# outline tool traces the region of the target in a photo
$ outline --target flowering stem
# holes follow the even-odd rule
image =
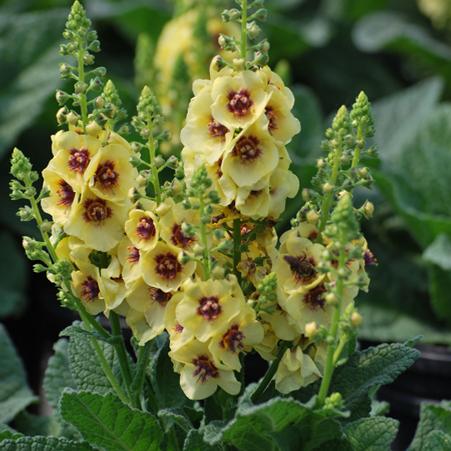
[[[91,336],[90,341],[93,348],[97,355],[98,360],[100,364],[105,375],[121,401],[124,403],[128,403],[127,397],[125,393],[118,382],[111,369],[99,344],[95,338]]]
[[[130,367],[129,366],[128,357],[124,342],[119,319],[118,315],[115,312],[111,311],[109,317],[112,333],[114,338],[113,343],[119,362],[120,367],[123,380],[128,391],[129,391],[132,383]]]
[[[343,246],[341,246],[339,254],[337,271],[338,275],[335,292],[337,299],[331,325],[329,337],[328,337],[330,341],[327,348],[327,353],[324,374],[319,391],[318,398],[320,405],[323,405],[328,393],[335,366],[335,354],[337,349],[337,345],[342,302],[344,287],[344,281],[339,271],[344,269],[346,264],[346,258]]]
[[[241,58],[245,59],[246,61],[247,53],[247,15],[248,13],[247,8],[248,10],[247,0],[242,0],[242,5],[241,26],[241,50],[240,48]]]
[[[240,219],[235,219],[233,222],[233,267],[234,273],[240,281],[240,274],[238,269],[241,259],[241,223]]]
[[[83,130],[85,131],[88,120],[88,111],[87,100],[86,95],[82,87],[82,91],[79,95],[79,99],[81,114],[81,118],[83,126]],[[84,87],[85,81],[85,73],[83,56],[84,54],[83,45],[84,44],[80,43],[80,49],[78,52],[78,81],[80,86]]]
[[[331,208],[334,194],[335,190],[335,186],[338,178],[341,162],[342,150],[342,144],[341,139],[337,145],[334,156],[333,164],[332,173],[328,182],[330,186],[330,191],[327,191],[324,195],[321,206],[321,213],[319,225],[319,230],[320,234],[324,229],[326,225],[329,218]]]
[[[148,342],[141,346],[140,345],[137,358],[136,373],[131,386],[132,391],[136,394],[137,401],[139,404],[140,396],[145,378],[145,371],[147,367],[151,352],[151,342]]]
[[[352,169],[356,168],[360,161],[360,153],[362,148],[363,150],[364,144],[363,129],[361,125],[359,125],[357,129],[356,144],[351,165],[351,169]]]
[[[290,346],[290,342],[286,341],[283,341],[279,348],[278,353],[275,359],[273,360],[264,377],[252,395],[251,400],[255,403],[261,395],[265,392],[267,388],[274,376],[277,370],[279,364],[285,352]]]
[[[203,193],[200,193],[199,198],[199,203],[201,220],[200,223],[200,232],[201,240],[203,251],[203,262],[204,276],[205,280],[209,280],[211,273],[211,262],[206,225],[204,220],[205,212],[205,204],[203,196]]]
[[[151,136],[148,141],[149,158],[149,162],[151,167],[152,175],[152,181],[154,189],[155,196],[158,204],[162,203],[161,202],[161,191],[159,179],[159,174],[158,169],[155,163],[156,154],[155,143],[155,139]]]

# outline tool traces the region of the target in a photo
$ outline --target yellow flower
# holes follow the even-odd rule
[[[270,325],[276,337],[281,340],[288,341],[292,341],[296,339],[299,335],[299,334],[294,325],[285,311],[280,308],[276,308],[273,312],[269,313],[265,312],[261,312],[260,316],[262,320]]]
[[[264,332],[264,336],[261,342],[254,345],[254,348],[263,359],[267,361],[271,361],[275,359],[277,354],[277,345],[279,340],[269,323],[263,323],[262,325]]]
[[[211,106],[211,112],[214,119],[216,121],[229,129],[243,128],[245,129],[257,120],[263,113],[269,98],[270,94],[266,93],[263,79],[260,75],[249,70],[228,75],[218,76],[213,82],[212,90],[211,94],[213,102]]]
[[[94,194],[100,198],[115,202],[120,202],[127,198],[129,190],[133,187],[137,176],[137,170],[129,163],[130,155],[130,151],[129,146],[123,146],[119,144],[108,144],[100,149],[93,158],[86,171],[85,176],[89,183],[89,188]]]
[[[231,278],[227,280],[188,281],[183,288],[183,297],[176,307],[176,317],[178,322],[199,340],[204,342],[226,328],[229,323],[240,313],[240,309],[244,304],[244,298],[240,288],[235,278]]]
[[[299,190],[299,180],[296,175],[288,170],[280,168],[277,168],[271,175],[269,183],[269,207],[267,216],[276,219],[285,211],[286,202],[287,198],[294,198]]]
[[[125,320],[127,324],[130,328],[134,337],[137,339],[140,346],[144,345],[147,342],[154,338],[153,331],[149,326],[146,319],[145,315],[141,312],[138,311],[131,308],[127,308],[129,309],[125,312]],[[128,306],[125,302],[124,304]]]
[[[164,329],[164,319],[166,306],[173,294],[164,292],[158,288],[152,287],[146,284],[142,278],[136,281],[127,294],[127,303],[132,309],[144,314],[147,323],[150,330],[146,334],[146,338],[149,340],[162,333]]]
[[[255,311],[247,305],[243,305],[240,314],[236,317],[228,324],[226,329],[220,332],[210,340],[209,349],[216,361],[218,361],[230,368],[239,371],[241,366],[239,355],[242,351],[246,352],[250,351],[253,345],[258,344],[263,340],[264,332],[262,325],[257,321]]]
[[[274,378],[276,389],[281,393],[286,394],[310,384],[321,377],[321,373],[310,356],[304,353],[300,346],[287,350],[283,356]]]
[[[100,290],[98,282],[99,275],[97,270],[95,268],[90,271],[85,272],[77,271],[72,272],[72,285],[75,293],[81,301],[88,312],[92,315],[97,315],[105,309],[105,303],[100,297]]]
[[[222,172],[227,175],[240,187],[248,187],[253,185],[272,172],[277,167],[279,159],[279,151],[267,129],[267,122],[263,117],[247,129],[243,130],[231,143],[222,163]]]
[[[69,217],[74,207],[78,203],[79,194],[75,192],[73,187],[56,172],[49,168],[46,168],[42,173],[44,181],[44,185],[49,191],[49,196],[43,199],[41,202],[42,209],[51,216],[54,222],[63,226]]]
[[[177,247],[160,242],[159,241],[152,250],[141,255],[141,265],[143,278],[148,285],[158,288],[165,292],[177,291],[181,284],[191,277],[195,270],[195,262],[191,261],[184,264],[180,261],[183,252]]]
[[[129,212],[128,219],[125,223],[125,233],[133,245],[137,248],[143,251],[151,251],[156,245],[159,238],[159,233],[158,220],[154,213],[136,208]]]
[[[225,148],[232,138],[234,132],[213,118],[211,111],[212,98],[211,95],[211,86],[207,85],[191,100],[187,115],[185,127],[182,129],[180,137],[183,145],[188,148],[195,149],[202,154],[203,160],[208,164],[212,164],[220,159],[223,153]]]
[[[99,140],[89,135],[79,134],[73,131],[66,132],[59,132],[52,137],[53,144],[52,148],[55,155],[49,162],[48,169],[56,173],[70,185],[75,192],[81,193],[86,180],[85,173],[90,163],[102,144]]]
[[[277,275],[278,281],[278,286],[282,293],[287,294],[295,293],[303,290],[306,291],[320,284],[325,276],[318,272],[317,267],[320,261],[321,254],[325,248],[321,244],[315,243],[306,238],[300,237],[295,233],[288,232],[288,234],[282,237],[280,250],[274,265],[274,271]]]
[[[176,292],[171,298],[166,307],[164,321],[165,327],[169,335],[170,341],[170,349],[174,351],[180,347],[185,345],[189,341],[193,338],[193,335],[178,322],[176,316],[176,309],[178,304],[183,297],[183,292]]]
[[[122,268],[122,277],[127,287],[141,277],[142,273],[141,272],[140,260],[141,252],[137,247],[136,248],[126,236],[121,241],[118,246],[117,253],[118,258]]]
[[[160,214],[160,220],[161,236],[164,241],[186,251],[192,248],[195,243],[196,239],[195,237],[186,235],[183,231],[183,224],[195,225],[200,223],[200,220],[198,210],[185,209],[181,203],[175,203],[171,198],[166,201],[168,207],[164,213]]]
[[[84,241],[88,247],[97,250],[107,252],[117,245],[123,236],[123,229],[129,206],[129,202],[119,203],[115,203],[98,197],[88,189],[85,189],[82,196],[81,200],[73,210],[71,216],[65,225],[64,229],[67,234],[74,236]]]
[[[240,384],[236,379],[233,370],[228,369],[217,363],[208,348],[208,343],[203,343],[193,339],[181,347],[169,353],[171,358],[178,363],[175,367],[180,374],[180,384],[182,389],[187,397],[192,400],[199,400],[204,399],[210,396],[216,391],[218,386],[231,395],[237,395],[240,390]]]
[[[269,177],[265,177],[254,185],[249,187],[242,187],[238,188],[236,197],[235,206],[242,215],[256,219],[266,218],[268,215],[270,203],[269,182]]]

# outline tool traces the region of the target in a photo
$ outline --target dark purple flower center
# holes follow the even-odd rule
[[[204,383],[210,378],[216,378],[219,376],[219,372],[217,368],[211,360],[206,355],[201,355],[193,360],[193,365],[194,363],[195,369],[193,375],[198,378],[198,381]]]
[[[249,91],[245,89],[241,89],[240,91],[233,91],[229,93],[228,98],[228,102],[227,106],[230,112],[236,116],[241,117],[248,115],[253,104]]]
[[[156,234],[156,230],[154,222],[152,219],[146,216],[144,216],[139,219],[136,229],[136,232],[139,238],[143,240],[148,240],[153,238]]]
[[[199,306],[197,310],[198,314],[205,318],[208,322],[216,319],[220,314],[222,310],[221,306],[220,306],[218,297],[214,296],[207,296],[199,299]]]
[[[235,157],[239,157],[243,163],[251,163],[255,160],[260,156],[262,152],[259,146],[259,141],[256,137],[252,136],[242,136],[235,145],[232,152]]]
[[[68,163],[70,169],[75,172],[82,174],[84,173],[90,161],[90,155],[88,149],[71,149],[69,158]]]
[[[168,253],[159,255],[155,257],[156,265],[156,271],[158,275],[165,279],[172,280],[177,277],[178,273],[182,271],[182,266],[175,255],[169,252]]]
[[[287,255],[283,257],[288,264],[296,280],[302,283],[307,283],[312,281],[315,277],[317,273],[315,267],[315,263],[313,258],[305,256],[306,255],[294,256]]]
[[[244,338],[244,334],[239,330],[239,325],[233,325],[223,336],[221,342],[221,346],[226,349],[234,353],[238,352],[244,348],[242,342]]]
[[[83,282],[81,286],[81,298],[86,301],[89,302],[94,300],[98,298],[99,292],[99,288],[98,284],[96,280],[89,276],[83,281]]]
[[[75,193],[72,188],[66,181],[62,180],[60,180],[58,184],[59,186],[58,191],[57,189],[57,194],[59,198],[58,204],[65,207],[68,207],[72,205],[75,195]]]
[[[84,202],[84,211],[83,216],[86,222],[92,222],[97,224],[101,224],[103,222],[107,219],[111,217],[113,211],[107,205],[106,201],[102,199],[89,199]]]
[[[118,183],[119,175],[115,170],[115,165],[113,161],[108,160],[99,166],[96,171],[95,178],[96,183],[99,183],[102,187],[106,189],[110,189]]]

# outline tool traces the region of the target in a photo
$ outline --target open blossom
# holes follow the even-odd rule
[[[300,131],[300,123],[291,113],[294,101],[291,91],[285,87],[281,79],[266,67],[255,71],[249,70],[238,71],[227,68],[214,72],[214,61],[211,67],[211,80],[198,81],[193,85],[194,97],[190,103],[187,116],[186,124],[181,133],[181,141],[184,146],[182,156],[188,181],[197,167],[204,165],[213,182],[213,186],[220,196],[221,204],[225,206],[233,204],[242,215],[256,219],[268,217],[276,220],[284,210],[286,199],[295,196],[299,188],[297,177],[289,171],[290,159],[284,146]]]
[[[125,223],[125,233],[133,246],[142,251],[151,251],[156,245],[159,238],[159,229],[158,220],[155,214],[151,211],[138,208],[134,208],[129,213],[127,221]]]
[[[181,262],[182,251],[178,248],[172,245],[167,244],[160,241],[156,245],[152,250],[142,254],[141,260],[142,275],[145,282],[151,286],[158,288],[167,293],[178,289],[185,281],[191,277],[195,270],[196,265],[194,261],[190,261],[186,263]]]
[[[180,374],[180,385],[185,394],[189,399],[196,400],[204,399],[212,395],[219,387],[228,393],[236,396],[240,390],[240,385],[235,376],[234,371],[217,362],[208,348],[208,344],[192,339],[183,346],[171,351],[168,355],[177,363],[174,367]]]

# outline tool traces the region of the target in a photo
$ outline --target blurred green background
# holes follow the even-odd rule
[[[373,102],[376,127],[375,143],[381,160],[372,162],[376,184],[375,190],[358,193],[362,200],[369,196],[376,206],[375,219],[364,225],[370,247],[380,263],[371,269],[372,282],[370,294],[361,297],[360,306],[365,318],[360,336],[371,341],[402,340],[421,334],[425,343],[451,345],[451,153],[451,55],[451,3],[447,0],[421,0],[421,5],[413,0],[267,0],[270,15],[265,31],[272,44],[271,62],[290,82],[296,96],[296,113],[302,123],[303,131],[290,146],[295,170],[305,188],[314,170],[315,159],[319,156],[323,131],[334,111],[342,104],[351,104],[360,90],[364,90]],[[56,131],[55,114],[58,108],[54,98],[55,90],[60,86],[58,45],[71,2],[60,0],[5,0],[0,3],[0,247],[0,320],[6,323],[25,361],[32,379],[39,374],[39,363],[62,327],[71,319],[70,314],[59,308],[52,289],[42,276],[34,276],[20,249],[21,235],[35,233],[28,223],[20,223],[15,214],[17,206],[8,199],[8,159],[15,144],[28,155],[38,169],[43,169],[50,156],[50,135]],[[97,63],[106,67],[122,96],[129,113],[133,114],[139,91],[140,74],[135,72],[135,52],[138,36],[146,35],[150,44],[155,44],[162,29],[173,15],[174,5],[160,0],[85,0],[85,4],[103,46]],[[287,227],[289,217],[300,207],[300,196],[290,204],[280,228]]]

